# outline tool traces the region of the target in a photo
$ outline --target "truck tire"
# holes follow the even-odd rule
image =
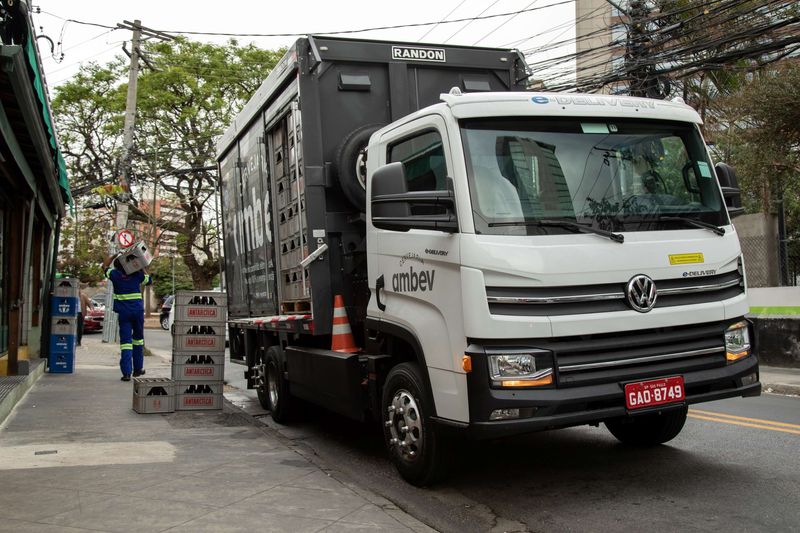
[[[664,412],[619,419],[607,420],[605,424],[608,430],[622,443],[634,446],[655,446],[669,441],[678,435],[684,426],[687,416],[688,406]]]
[[[411,484],[418,486],[430,485],[443,478],[447,470],[445,446],[441,433],[430,420],[433,409],[433,402],[429,399],[419,367],[413,363],[403,363],[394,367],[388,374],[382,393],[382,404],[384,439],[392,461],[402,477]]]
[[[290,419],[291,399],[288,381],[284,378],[283,351],[279,346],[270,346],[266,353],[266,383],[269,407],[272,419],[276,422],[283,424],[287,423]]]
[[[339,183],[344,194],[350,203],[361,212],[366,212],[366,161],[364,153],[372,134],[383,126],[382,124],[369,124],[352,131],[346,135],[336,150],[335,163]]]
[[[266,354],[262,351],[260,353],[253,369],[257,377],[257,381],[256,390],[259,402],[263,409],[270,410],[270,404],[267,386],[267,361]]]

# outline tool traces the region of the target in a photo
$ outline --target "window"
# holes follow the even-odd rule
[[[435,131],[426,131],[426,132],[404,140],[389,146],[388,163],[402,162],[405,172],[408,191],[422,191],[447,190],[447,172],[441,135]]]
[[[567,231],[538,223],[543,220],[570,221],[612,231],[649,231],[675,228],[675,216],[720,225],[727,223],[728,219],[711,166],[697,128],[691,124],[651,120],[579,118],[511,118],[507,119],[474,119],[461,122],[476,232],[494,234],[547,234]]]

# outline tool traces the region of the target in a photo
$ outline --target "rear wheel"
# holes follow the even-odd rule
[[[411,363],[403,363],[394,367],[387,376],[382,395],[382,409],[384,425],[384,438],[393,463],[403,478],[410,483],[419,486],[429,485],[441,479],[446,473],[446,469],[443,437],[430,420],[433,410],[433,403],[425,392],[426,388],[418,365]]]
[[[283,367],[283,350],[278,346],[271,346],[266,353],[266,392],[268,396],[269,406],[273,420],[279,423],[284,424],[290,420],[291,399],[288,381],[284,378]]]
[[[622,443],[635,446],[653,446],[667,442],[676,437],[682,429],[687,418],[688,406],[682,408],[651,414],[605,421],[606,428]]]
[[[169,326],[169,317],[167,316],[163,316],[160,321],[162,329],[165,330],[169,331],[170,327]]]
[[[267,370],[266,357],[265,353],[261,352],[255,366],[253,368],[256,378],[256,390],[260,405],[266,410],[270,409],[269,395],[267,389],[267,379],[266,374]]]

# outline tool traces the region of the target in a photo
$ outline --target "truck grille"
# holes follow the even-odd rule
[[[533,316],[554,316],[623,311],[630,310],[625,298],[624,290],[626,282],[618,283],[561,287],[531,288],[509,287],[487,287],[487,297],[490,313],[494,315]],[[658,295],[655,308],[661,308],[696,304],[726,300],[743,293],[743,279],[738,270],[710,276],[655,280]]]
[[[553,351],[557,372],[558,387],[582,386],[662,376],[717,367],[726,365],[724,334],[728,321],[697,325],[661,328],[641,331],[567,337],[537,341],[536,347]]]

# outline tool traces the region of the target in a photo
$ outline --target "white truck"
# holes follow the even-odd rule
[[[758,364],[750,342],[744,266],[731,215],[739,211],[734,171],[723,164],[714,167],[700,133],[698,113],[682,103],[615,96],[534,93],[518,90],[524,67],[515,51],[306,38],[288,52],[283,76],[272,75],[219,143],[232,360],[245,364],[247,381],[278,422],[289,422],[295,397],[355,419],[380,421],[391,458],[403,478],[417,485],[431,484],[445,472],[453,435],[486,438],[603,422],[622,443],[653,446],[670,440],[682,430],[690,404],[730,397],[760,395]],[[451,57],[459,60],[439,82],[458,81],[440,89],[439,103],[406,107],[401,117],[380,109],[416,95],[418,105],[432,99],[413,91],[425,68],[443,69]],[[327,128],[356,132],[337,136],[338,150],[328,150]],[[355,347],[334,349],[338,335],[347,335],[351,326]],[[407,84],[380,83],[378,66]],[[373,114],[365,102],[371,91],[378,103]],[[345,308],[333,309],[335,295],[344,296]],[[396,48],[425,49],[412,57]]]

